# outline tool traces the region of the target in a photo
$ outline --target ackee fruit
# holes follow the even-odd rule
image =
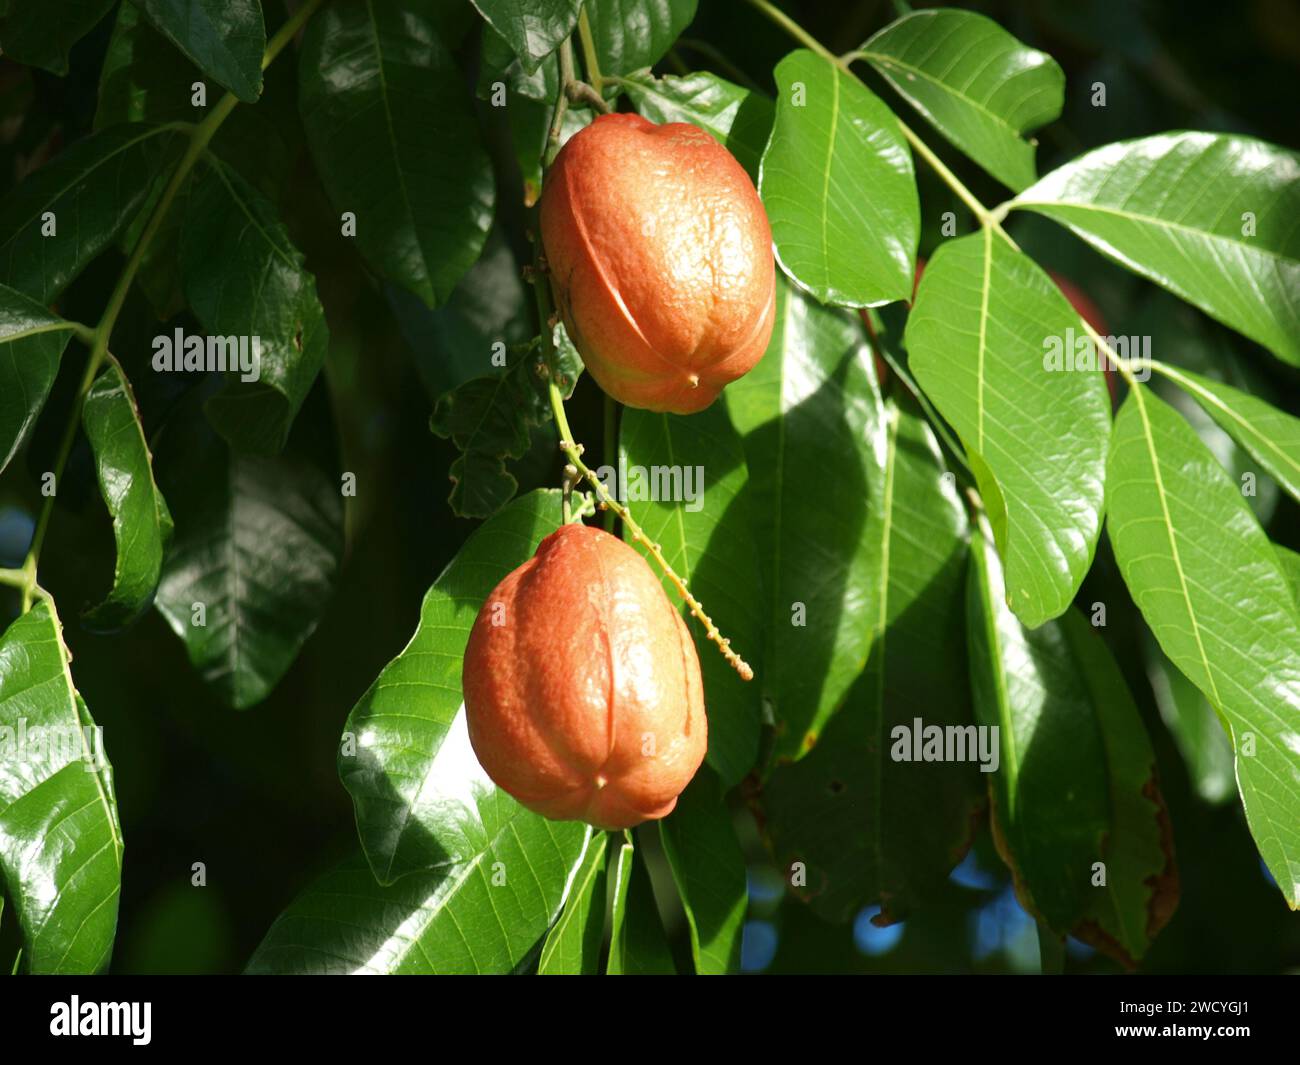
[[[464,658],[462,682],[470,740],[482,766],[495,783],[529,809],[555,820],[581,820],[603,829],[622,829],[668,814],[702,762],[708,742],[700,663],[691,635],[644,558],[620,539],[592,527],[569,523],[542,541],[533,557],[505,577],[486,600],[473,626]]]
[[[730,153],[702,129],[684,123],[657,125],[635,114],[602,115],[564,144],[547,176],[540,205],[542,241],[559,308],[567,330],[593,378],[613,398],[631,407],[686,414],[707,408],[725,385],[749,371],[765,353],[775,316],[775,270],[768,219],[751,179]]]

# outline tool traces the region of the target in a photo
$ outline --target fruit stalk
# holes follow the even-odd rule
[[[592,487],[600,506],[614,512],[621,520],[627,532],[633,540],[643,545],[659,567],[672,583],[694,617],[704,626],[707,638],[715,644],[729,663],[745,681],[753,680],[753,670],[744,659],[731,648],[729,639],[723,636],[681,577],[676,573],[663,554],[661,546],[648,537],[626,508],[610,494],[603,483],[582,460],[583,445],[575,443],[563,406],[563,397],[553,378],[549,383],[549,397],[560,438],[560,446],[569,462]]]

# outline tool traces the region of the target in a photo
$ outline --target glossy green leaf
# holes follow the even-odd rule
[[[499,231],[490,238],[483,255],[458,286],[446,305],[432,310],[407,291],[392,285],[387,286],[388,299],[429,395],[434,399],[490,370],[496,343],[511,345],[527,343],[534,335],[535,302],[530,288],[522,279],[519,263],[503,234]]]
[[[37,66],[60,76],[68,73],[68,55],[72,46],[89,32],[112,7],[112,0],[33,0],[18,3],[0,14],[0,47],[7,58],[20,63]]]
[[[1053,58],[1022,43],[992,20],[972,12],[950,9],[911,12],[884,28],[866,42],[858,54],[870,62],[886,81],[944,136],[1005,185],[1017,191],[1035,181],[1034,142],[1024,135],[1060,116],[1064,93],[1064,74]]]
[[[1149,635],[1146,650],[1147,673],[1162,720],[1173,736],[1187,769],[1193,788],[1202,799],[1213,804],[1224,803],[1236,794],[1232,743],[1213,707],[1197,687],[1169,661]]]
[[[58,371],[60,360],[71,334],[71,325],[20,293],[0,284],[0,472],[4,469],[22,444],[41,410]]]
[[[245,102],[256,103],[262,90],[262,59],[267,44],[260,0],[131,0],[141,7],[155,26],[188,58],[203,72]]]
[[[553,57],[548,57],[533,69],[526,71],[509,43],[498,33],[489,27],[484,29],[481,40],[479,74],[476,90],[480,98],[490,100],[497,82],[503,83],[511,96],[518,95],[545,105],[548,111],[553,107],[558,90],[558,61]]]
[[[121,878],[123,844],[110,767],[105,754],[103,735],[74,686],[60,623],[51,600],[42,598],[0,636],[0,874],[21,930],[24,970],[35,973],[97,973],[108,964],[114,942]]]
[[[694,20],[698,0],[588,0],[587,5],[602,75],[624,74],[653,66],[666,54],[681,33]]]
[[[637,522],[692,591],[721,633],[762,678],[764,600],[761,589],[762,572],[753,536],[754,524],[744,491],[747,480],[744,449],[721,403],[693,416],[679,416],[627,408],[622,415],[618,469],[601,466],[597,472],[626,505]],[[665,592],[687,620],[700,658],[709,726],[708,761],[729,788],[751,771],[757,755],[762,693],[759,680],[744,682],[690,615],[670,579],[660,575]],[[648,559],[646,547],[629,540]]]
[[[183,139],[174,129],[130,123],[106,129],[81,140],[38,169],[0,203],[0,281],[48,306],[89,262],[110,246],[127,224],[136,216],[168,159]]]
[[[663,848],[684,907],[689,928],[695,971],[702,975],[720,975],[739,971],[742,928],[748,903],[745,857],[738,841],[717,779],[708,769],[702,769],[680,797],[674,811],[659,824]]]
[[[773,103],[760,93],[743,88],[708,72],[699,72],[684,76],[667,76],[657,79],[646,71],[627,76],[621,83],[641,115],[656,123],[685,122],[703,129],[729,149],[754,180],[758,179],[760,161],[771,130],[775,111]]]
[[[583,0],[473,0],[474,5],[493,29],[510,45],[526,72],[532,73],[545,57],[549,56],[575,28]]]
[[[106,599],[83,616],[83,623],[92,630],[112,631],[125,627],[150,606],[159,583],[165,550],[173,530],[171,515],[153,477],[152,460],[132,389],[116,360],[110,357],[107,367],[94,382],[85,399],[82,412],[83,425],[94,454],[100,490],[112,518],[117,551],[113,585]]]
[[[1123,265],[1159,284],[1267,348],[1292,365],[1300,366],[1300,257],[1300,156],[1266,142],[1232,134],[1177,132],[1108,145],[1092,151],[1050,173],[1017,197],[1013,205],[1052,217]]]
[[[1279,559],[1283,573],[1290,584],[1299,609],[1300,607],[1300,553],[1295,552],[1280,545],[1274,544],[1274,550]]]
[[[802,862],[806,883],[798,892],[823,919],[847,923],[865,906],[878,902],[886,920],[898,920],[945,890],[949,874],[966,849],[985,792],[985,779],[971,763],[894,760],[895,728],[913,729],[918,716],[927,725],[963,727],[972,721],[963,618],[967,559],[967,521],[954,477],[947,471],[932,430],[917,410],[890,402],[887,409],[885,465],[868,534],[882,545],[876,559],[879,596],[870,661],[814,748],[796,764],[776,768],[762,790],[763,820],[779,868]]]
[[[573,877],[564,910],[548,934],[540,956],[538,971],[540,975],[593,975],[598,973],[606,910],[606,854],[607,832],[593,831],[580,864],[573,871]]]
[[[339,775],[353,799],[361,842],[377,880],[385,884],[411,872],[438,867],[461,849],[462,823],[472,819],[477,794],[495,794],[470,749],[462,712],[461,673],[463,655],[477,611],[499,581],[533,555],[539,542],[559,526],[562,514],[559,492],[537,490],[515,501],[476,530],[425,595],[417,630],[406,648],[386,666],[349,715],[338,760]],[[464,780],[474,770],[483,778],[470,789]]]
[[[869,486],[882,481],[884,416],[868,349],[857,317],[820,306],[779,279],[776,323],[770,344],[760,364],[724,391],[728,412],[743,441],[750,476],[745,489],[751,514],[769,516],[755,525],[765,598],[762,692],[777,721],[775,756],[791,760],[807,752],[866,664],[877,610],[878,548],[867,536]]]
[[[200,78],[199,72],[149,21],[133,2],[120,4],[100,75],[94,126],[96,130],[124,122],[192,120],[201,112],[192,106],[192,83]]]
[[[1162,352],[1176,353],[1179,371],[1189,371],[1248,394],[1260,401],[1276,405],[1286,403],[1285,395],[1264,372],[1270,365],[1246,354],[1254,345],[1240,345],[1231,333],[1174,296],[1154,286],[1145,286],[1144,298],[1134,314],[1126,319],[1124,328],[1130,337],[1150,337]],[[1191,392],[1163,373],[1167,364],[1151,358],[1151,389],[1183,416],[1241,489],[1261,524],[1267,527],[1285,492],[1250,452],[1228,434]]]
[[[1092,862],[1099,860],[1109,819],[1105,777],[1095,771],[1104,764],[1104,749],[1087,690],[1073,660],[1061,624],[1050,623],[1028,630],[1006,607],[1001,562],[991,543],[978,533],[973,537],[967,613],[972,686],[977,721],[986,730],[998,729],[1000,766],[990,779],[991,814],[1000,852],[1014,873],[1022,904],[1060,935],[1075,926],[1091,903]]]
[[[806,50],[796,50],[778,64],[774,72],[778,88],[774,125],[760,167],[759,190],[771,223],[777,258],[785,272],[821,302],[863,307],[911,297],[919,229],[919,205],[911,155],[892,113],[868,88],[830,61]]]
[[[192,83],[203,79],[199,71],[151,23],[133,2],[120,3],[113,30],[100,72],[94,130],[100,130],[125,122],[149,122],[196,121],[204,113],[192,105]],[[146,249],[135,279],[136,287],[147,297],[160,321],[176,316],[186,307],[180,268],[180,236],[193,179],[193,174],[184,181]],[[158,186],[117,240],[119,246],[127,255],[137,242],[163,189]],[[219,129],[211,147],[220,155],[220,142],[239,117],[252,113],[254,109],[238,109]]]
[[[606,850],[607,832],[593,832],[582,860],[574,870],[574,877],[564,910],[547,936],[540,958],[538,972],[542,975],[594,975],[599,973],[599,958],[602,945],[606,908]]]
[[[1078,611],[1070,610],[1057,622],[1074,659],[1076,673],[1086,686],[1103,743],[1109,802],[1109,825],[1103,845],[1106,882],[1095,887],[1092,904],[1073,934],[1130,968],[1140,961],[1179,903],[1179,879],[1174,855],[1172,828],[1156,774],[1156,759],[1138,709],[1112,653],[1100,635]]]
[[[612,930],[606,975],[672,975],[676,970],[659,917],[649,876],[643,861],[638,859],[630,833],[624,833],[624,841],[618,851],[611,855],[612,901]]]
[[[943,243],[926,268],[905,332],[910,368],[934,405],[960,436],[991,517],[999,552],[1006,561],[1007,600],[1020,619],[1032,628],[1065,611],[1092,561],[1101,521],[1110,407],[1102,373],[1086,360],[1075,363],[1073,337],[1085,336],[1081,319],[1042,268],[985,230]]]
[[[313,276],[305,269],[303,256],[292,244],[274,206],[229,167],[213,159],[196,181],[187,210],[181,250],[184,285],[192,309],[209,336],[224,339],[221,351],[208,342],[210,355],[224,355],[228,365],[235,358],[236,346],[243,352],[226,388],[208,402],[207,412],[215,428],[236,448],[267,454],[281,450],[295,418],[323,363],[329,337]],[[247,363],[255,348],[261,355]]]
[[[557,823],[529,813],[502,792],[493,789],[477,796],[474,821],[464,823],[460,849],[435,871],[410,875],[387,887],[377,884],[363,856],[351,857],[316,881],[275,920],[245,970],[251,974],[506,974],[526,965],[560,909],[594,831],[581,823]]]
[[[172,419],[158,447],[155,473],[171,508],[176,527],[155,605],[184,643],[190,661],[225,704],[240,710],[257,704],[278,683],[317,624],[337,580],[343,549],[343,502],[333,454],[327,412],[306,414],[283,455],[263,457],[235,453],[211,429],[192,405]]]
[[[994,839],[1013,873],[1020,902],[1059,935],[1073,932],[1127,965],[1141,957],[1177,902],[1170,827],[1154,776],[1154,757],[1136,708],[1109,651],[1081,615],[1074,611],[1030,631],[1005,606],[1000,559],[985,536],[977,533],[972,542],[973,562],[968,594],[971,673],[977,720],[987,729],[998,728],[1001,763],[990,779]]]
[[[204,82],[204,74],[165,37],[133,2],[120,3],[100,75],[94,126],[96,130],[123,122],[197,122],[209,115],[221,97],[209,87],[203,104],[196,106],[194,82]],[[224,163],[231,165],[264,194],[276,199],[301,138],[300,123],[293,91],[294,74],[287,65],[276,65],[267,75],[275,84],[261,107],[237,108],[224,118],[208,146]],[[133,227],[137,236],[146,219],[139,217]]]
[[[481,252],[492,221],[494,185],[490,161],[480,139],[469,92],[451,56],[437,35],[437,0],[417,0],[399,5],[370,1],[328,5],[308,24],[299,61],[300,108],[307,138],[323,182],[337,211],[355,214],[356,243],[373,270],[413,291],[429,306],[444,302]]]
[[[1230,728],[1236,756],[1236,775],[1250,829],[1264,860],[1293,909],[1300,907],[1300,749],[1296,739],[1300,710],[1300,613],[1275,551],[1234,484],[1184,420],[1145,388],[1133,389],[1116,419],[1107,474],[1108,533],[1125,582],[1165,654],[1206,696]]]
[[[1159,364],[1159,372],[1188,392],[1221,428],[1252,455],[1271,476],[1295,499],[1300,500],[1300,420],[1257,398],[1225,384],[1174,366]]]

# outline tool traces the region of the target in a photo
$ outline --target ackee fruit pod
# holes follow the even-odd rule
[[[476,618],[463,661],[462,681],[469,736],[480,763],[495,783],[526,807],[551,819],[584,821],[603,829],[622,829],[669,814],[703,760],[708,742],[700,663],[690,633],[643,557],[608,532],[572,523],[543,539],[534,557],[507,575],[489,596]]]
[[[771,335],[775,314],[775,268],[768,219],[751,179],[730,153],[702,129],[684,123],[657,125],[634,114],[601,115],[564,145],[546,177],[540,208],[542,240],[558,306],[567,330],[593,378],[613,398],[629,406],[688,415],[708,407],[726,384],[748,372],[761,359]]]

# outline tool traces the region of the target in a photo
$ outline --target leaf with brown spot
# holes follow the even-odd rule
[[[1105,643],[1075,609],[1036,629],[1026,630],[1006,606],[1000,562],[986,533],[974,537],[969,604],[972,679],[979,722],[1000,727],[1001,762],[989,781],[991,821],[995,846],[1010,870],[1020,904],[1059,936],[1071,933],[1129,968],[1136,966],[1177,905],[1178,881],[1168,816],[1155,778],[1154,754],[1131,695]],[[1104,865],[1105,884],[1095,883]]]

